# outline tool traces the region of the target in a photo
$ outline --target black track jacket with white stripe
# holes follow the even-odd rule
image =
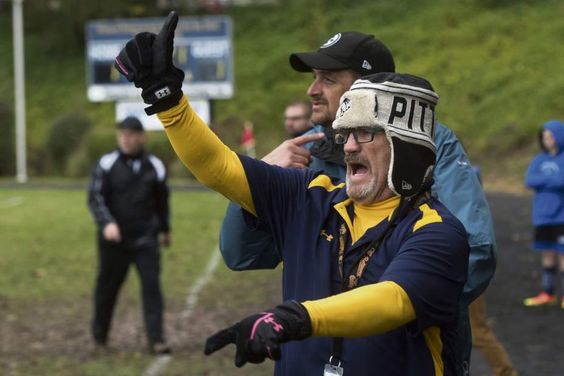
[[[155,236],[160,232],[169,232],[169,190],[166,182],[167,174],[165,166],[156,156],[146,153],[136,157],[128,156],[116,150],[101,157],[93,171],[91,183],[89,188],[88,203],[91,212],[100,230],[107,224],[111,222],[116,222],[120,228],[122,238],[126,241],[133,241],[148,236]]]

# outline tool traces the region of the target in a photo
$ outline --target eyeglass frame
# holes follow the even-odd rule
[[[334,131],[334,140],[335,144],[344,145],[348,141],[350,134],[353,134],[353,137],[356,143],[360,144],[372,142],[376,134],[384,132],[384,129],[380,127],[356,127],[354,128],[342,128]],[[369,137],[366,139],[359,140],[359,131],[363,131]],[[339,139],[340,137],[344,137],[344,139]]]

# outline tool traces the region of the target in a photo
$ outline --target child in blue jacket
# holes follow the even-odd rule
[[[557,120],[551,120],[544,124],[539,135],[539,139],[542,150],[531,162],[526,173],[526,186],[534,190],[532,218],[534,229],[533,250],[541,252],[542,268],[542,290],[538,295],[524,300],[525,306],[534,306],[553,305],[557,303],[555,288],[555,278],[557,274],[557,261],[560,271],[564,272],[564,123]],[[564,293],[559,302],[564,310]],[[560,274],[564,280],[564,273]]]

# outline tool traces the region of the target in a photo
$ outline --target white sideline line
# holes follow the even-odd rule
[[[205,270],[199,277],[191,288],[186,299],[186,305],[184,309],[180,314],[180,317],[184,320],[192,314],[200,293],[210,280],[218,265],[220,258],[220,253],[218,248],[215,248]],[[158,376],[162,374],[172,359],[172,356],[168,355],[163,355],[157,357],[145,371],[144,376]]]
[[[182,319],[188,318],[192,313],[198,299],[199,294],[204,287],[206,286],[218,265],[220,258],[220,254],[219,249],[215,249],[212,255],[204,272],[198,279],[191,289],[187,297],[185,309],[181,313],[180,315]]]
[[[0,202],[0,208],[6,208],[13,207],[21,205],[24,201],[24,198],[19,196],[15,196],[15,197],[10,198]]]
[[[157,356],[157,359],[153,361],[149,367],[145,372],[144,375],[147,376],[157,376],[161,374],[166,368],[172,359],[172,356],[167,354],[168,355],[163,355]]]

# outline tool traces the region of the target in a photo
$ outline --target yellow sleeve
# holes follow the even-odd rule
[[[345,337],[360,337],[381,334],[406,324],[416,318],[413,306],[406,292],[395,282],[387,281],[364,286],[326,298],[302,303],[307,310],[310,317],[314,336]]]
[[[232,201],[236,202],[249,212],[256,214],[250,190],[244,169],[238,156],[230,149],[214,134],[189,105],[187,98],[183,96],[179,104],[169,110],[157,113],[175,152],[183,163],[201,183],[214,190],[218,191]]]

